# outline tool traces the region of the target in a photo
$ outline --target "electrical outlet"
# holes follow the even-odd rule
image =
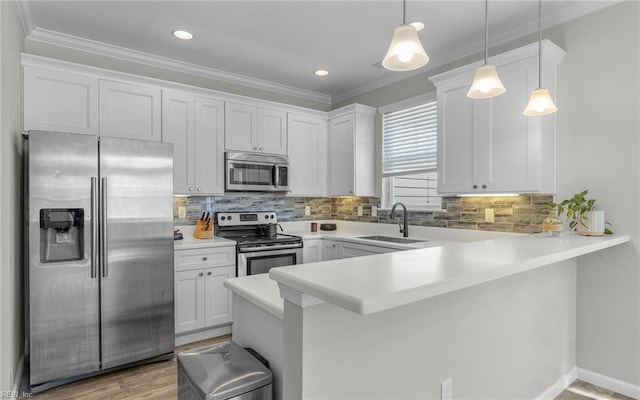
[[[449,378],[441,383],[441,400],[452,400],[452,378]]]
[[[310,216],[311,212],[310,206],[305,206],[305,216]]]
[[[495,221],[495,214],[494,209],[490,208],[486,209],[485,210],[485,222],[492,223],[496,222]]]
[[[186,218],[186,207],[178,207],[178,218]]]
[[[362,217],[363,215],[363,206],[358,206],[358,216]]]
[[[378,215],[378,207],[374,205],[374,206],[371,207],[371,216],[373,217],[377,217]]]

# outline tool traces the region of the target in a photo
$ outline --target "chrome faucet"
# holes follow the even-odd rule
[[[390,217],[392,220],[395,216],[395,210],[398,205],[400,205],[403,209],[403,221],[402,225],[399,224],[400,228],[400,232],[403,233],[403,237],[408,237],[408,214],[406,206],[403,203],[399,202],[393,205],[391,210]]]

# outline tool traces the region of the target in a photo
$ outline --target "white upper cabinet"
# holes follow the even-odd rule
[[[98,78],[67,72],[47,69],[30,66],[24,66],[23,72],[24,76],[24,114],[23,127],[24,131],[33,130],[39,130],[98,135]]]
[[[101,136],[105,136],[155,141],[161,141],[161,90],[158,88],[104,80],[100,80],[99,87],[99,103],[100,107],[99,118],[99,131]]]
[[[438,190],[439,194],[513,193],[532,192],[555,193],[555,114],[541,117],[527,117],[522,114],[531,93],[538,85],[538,47],[536,43],[491,58],[506,89],[505,93],[490,99],[474,100],[466,96],[478,64],[469,65],[431,78],[437,88],[438,116]],[[543,85],[554,95],[556,91],[556,70],[565,52],[546,39],[543,43]]]
[[[286,112],[265,109],[242,104],[227,102],[225,110],[225,149],[232,151],[260,152],[287,155],[287,149]]]
[[[327,119],[308,115],[289,113],[287,118],[288,128],[288,144],[290,168],[289,194],[293,196],[326,196],[327,192]]]
[[[328,195],[333,196],[349,195],[358,196],[375,196],[374,171],[374,122],[375,108],[354,104],[329,112],[328,133]]]
[[[224,168],[223,129],[224,102],[218,100],[200,97],[181,92],[163,91],[162,106],[162,122],[163,128],[162,141],[174,144],[174,194],[203,194],[212,195],[224,193]]]

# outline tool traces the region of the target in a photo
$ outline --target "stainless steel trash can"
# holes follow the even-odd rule
[[[182,352],[177,355],[178,367],[178,400],[272,400],[272,372],[247,351],[234,342],[230,341],[217,345]]]

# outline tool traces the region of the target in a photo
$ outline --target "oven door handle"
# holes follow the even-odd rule
[[[295,244],[279,245],[260,247],[245,247],[239,248],[239,252],[243,253],[247,252],[264,251],[276,250],[287,249],[292,249],[301,248],[303,247],[303,243],[297,243]]]
[[[276,188],[279,186],[279,169],[278,165],[274,165],[272,170],[273,176],[273,183]]]

